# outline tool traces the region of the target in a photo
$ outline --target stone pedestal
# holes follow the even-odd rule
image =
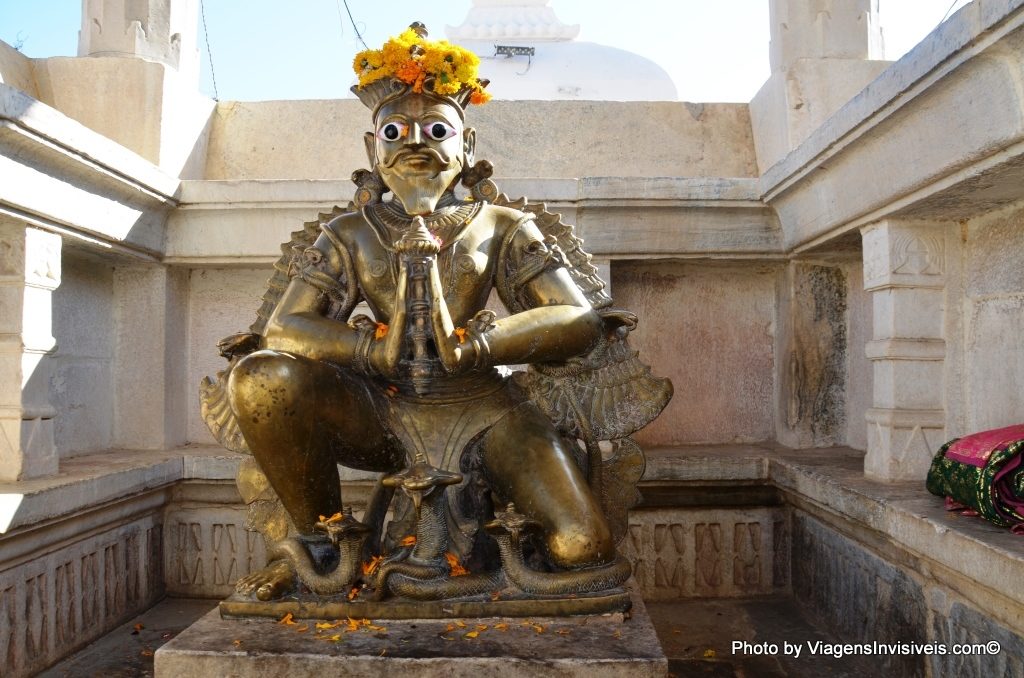
[[[348,630],[347,622],[331,629],[317,629],[314,621],[301,620],[289,626],[272,620],[222,619],[218,611],[212,611],[155,653],[155,675],[159,678],[175,676],[234,676],[241,678],[294,675],[358,676],[369,675],[406,675],[480,678],[493,675],[619,677],[636,678],[667,675],[667,663],[641,599],[635,594],[631,617],[625,620],[621,614],[585,617],[390,621],[359,625],[358,630]]]

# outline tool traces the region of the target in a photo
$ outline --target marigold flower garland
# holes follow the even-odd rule
[[[378,80],[393,77],[412,87],[414,92],[421,93],[428,84],[427,79],[431,77],[430,91],[442,96],[454,95],[466,88],[471,90],[470,102],[474,104],[485,104],[491,97],[483,88],[477,77],[477,71],[480,61],[475,53],[443,40],[431,41],[426,39],[411,28],[389,39],[380,50],[364,50],[356,55],[353,62],[353,69],[358,76],[360,89]]]

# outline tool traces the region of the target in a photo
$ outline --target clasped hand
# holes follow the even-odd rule
[[[478,353],[480,344],[471,340],[465,329],[456,330],[446,303],[436,256],[440,250],[440,243],[429,234],[421,217],[416,217],[410,230],[394,245],[401,261],[392,318],[385,335],[371,344],[368,357],[371,367],[386,378],[398,376],[402,354],[402,344],[409,319],[409,261],[415,258],[426,258],[428,266],[428,274],[425,289],[429,298],[429,324],[440,361],[449,374],[461,374],[475,368],[489,367]]]

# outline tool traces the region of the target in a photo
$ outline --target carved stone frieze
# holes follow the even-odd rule
[[[766,507],[762,508],[685,509],[681,508],[631,511],[629,529],[621,547],[633,566],[634,578],[646,600],[666,600],[694,597],[729,597],[781,593],[788,591],[788,510],[783,508]]]

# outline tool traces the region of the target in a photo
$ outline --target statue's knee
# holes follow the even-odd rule
[[[261,350],[248,355],[237,363],[232,370],[228,382],[228,391],[232,407],[238,417],[251,417],[260,414],[269,416],[270,412],[291,410],[312,391],[308,373],[301,359],[269,350]]]
[[[585,523],[577,524],[556,530],[549,534],[546,541],[549,555],[554,563],[562,568],[576,568],[603,564],[611,561],[614,557],[614,544],[608,527],[603,518],[596,516]]]

